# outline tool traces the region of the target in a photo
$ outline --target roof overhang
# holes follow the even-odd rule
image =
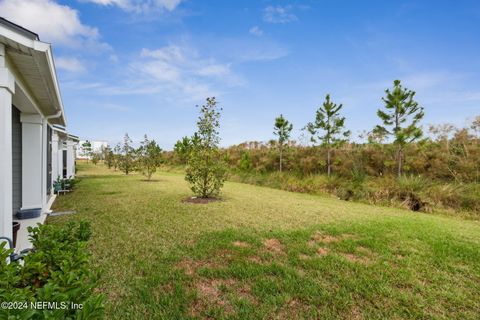
[[[60,137],[65,140],[73,141],[78,143],[80,140],[78,136],[71,134],[69,134],[67,130],[63,127],[57,125],[53,125],[52,128],[53,131]]]
[[[68,135],[69,140],[71,140],[78,143],[80,141],[79,137],[71,134]]]
[[[51,124],[66,126],[66,120],[58,83],[53,57],[51,45],[39,40],[37,35],[4,19],[0,19],[0,43],[5,44],[6,54],[7,58],[12,67],[12,71],[19,85],[31,101]]]

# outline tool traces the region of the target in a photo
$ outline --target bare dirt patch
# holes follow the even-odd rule
[[[246,284],[237,288],[235,294],[239,297],[243,299],[251,302],[255,304],[259,303],[258,302],[252,294],[250,285]]]
[[[329,249],[328,248],[320,247],[319,247],[317,251],[317,255],[321,256],[325,256],[329,253]]]
[[[316,231],[310,238],[311,239],[307,242],[309,246],[313,247],[319,244],[319,243],[328,244],[337,242],[342,241],[346,239],[357,239],[359,238],[355,235],[351,234],[343,234],[339,236],[335,236],[324,234],[320,231]]]
[[[296,299],[292,299],[286,303],[284,307],[282,307],[277,316],[275,319],[304,319],[304,315],[302,315],[302,312],[304,312],[308,310],[308,306],[301,302],[300,300]]]
[[[350,319],[355,320],[359,320],[363,319],[362,311],[360,307],[354,304],[350,310],[349,320]]]
[[[284,248],[283,244],[277,239],[273,238],[271,239],[266,239],[263,243],[265,248],[269,251],[275,253],[280,254],[284,253]]]
[[[246,242],[240,241],[235,241],[231,244],[233,244],[233,246],[243,248],[250,247],[250,244]]]
[[[310,246],[314,246],[318,244],[319,243],[330,243],[337,242],[341,240],[341,238],[329,235],[325,235],[317,231],[313,234],[308,242],[309,247]]]
[[[348,253],[343,253],[342,256],[347,260],[354,263],[359,263],[365,265],[366,265],[370,264],[371,260],[369,258],[365,257],[358,256],[354,254]]]
[[[219,198],[206,198],[194,197],[190,197],[185,199],[181,202],[195,204],[208,204],[208,203],[221,201],[221,199]]]
[[[180,261],[176,266],[176,268],[184,270],[185,274],[190,276],[195,274],[198,269],[203,267],[212,268],[217,268],[222,266],[218,264],[211,261],[202,260],[198,261],[190,260],[191,259],[187,259]]]
[[[231,287],[235,286],[236,282],[234,279],[208,279],[197,283],[195,286],[198,296],[198,298],[192,306],[190,312],[193,316],[197,316],[201,315],[202,311],[205,311],[212,307],[212,304],[223,308],[226,314],[233,314],[233,308],[222,289],[222,287]]]

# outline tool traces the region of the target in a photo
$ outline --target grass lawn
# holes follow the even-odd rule
[[[383,319],[387,318],[446,319],[478,319],[480,315],[480,222],[341,201],[333,198],[288,192],[238,183],[226,183],[223,194],[223,201],[206,204],[192,204],[181,201],[192,194],[182,176],[174,173],[157,173],[152,182],[143,181],[140,175],[125,176],[98,166],[79,164],[80,180],[74,193],[57,198],[54,211],[76,210],[78,214],[51,218],[47,222],[60,224],[72,219],[91,220],[94,233],[91,248],[94,258],[92,267],[101,271],[101,289],[107,296],[106,319],[182,319],[189,318],[286,319],[318,318],[325,319]]]

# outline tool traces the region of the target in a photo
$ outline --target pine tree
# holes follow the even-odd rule
[[[321,143],[322,146],[326,147],[327,151],[327,173],[330,177],[332,170],[332,153],[333,149],[338,147],[347,141],[351,131],[344,131],[345,117],[340,117],[340,111],[344,105],[341,104],[337,105],[330,100],[330,95],[327,93],[324,104],[317,109],[315,122],[308,123],[305,129],[311,134],[311,142],[315,144]]]
[[[135,160],[135,150],[132,146],[132,141],[129,136],[127,132],[124,137],[124,142],[122,147],[122,151],[120,159],[120,169],[127,175],[132,171],[134,170]]]
[[[278,140],[279,156],[280,156],[279,163],[279,171],[282,172],[283,164],[283,154],[285,143],[289,140],[291,132],[293,128],[293,125],[289,123],[289,121],[284,118],[282,114],[280,116],[275,119],[274,130],[274,135],[278,136]]]
[[[406,145],[415,141],[421,138],[423,134],[422,129],[417,125],[424,116],[423,108],[414,100],[415,92],[407,89],[402,86],[400,80],[395,80],[393,86],[393,90],[385,89],[386,96],[381,99],[385,103],[384,110],[379,109],[377,112],[378,117],[382,120],[383,125],[377,125],[373,131],[376,133],[392,136],[397,149],[397,173],[398,177],[402,176],[404,160],[404,149]]]

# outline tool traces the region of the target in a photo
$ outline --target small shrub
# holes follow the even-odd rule
[[[102,319],[104,295],[93,293],[97,283],[97,276],[91,271],[90,258],[86,246],[91,234],[90,225],[85,222],[75,223],[71,222],[64,227],[44,225],[29,229],[34,250],[25,257],[23,266],[17,262],[7,263],[7,258],[10,252],[3,247],[0,250],[0,301],[28,303],[26,308],[4,308],[0,309],[0,319]],[[37,302],[56,302],[58,307],[65,303],[66,308],[53,308],[39,309],[31,308],[29,304]],[[71,303],[82,305],[81,309],[71,308]]]

